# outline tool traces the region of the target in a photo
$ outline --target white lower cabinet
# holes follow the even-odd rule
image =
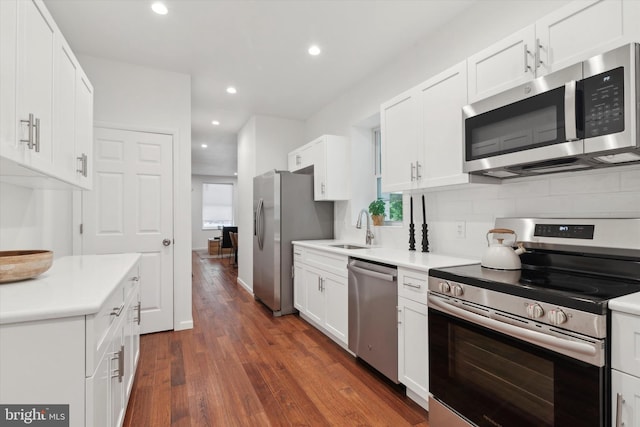
[[[398,380],[407,387],[407,395],[423,407],[428,410],[428,328],[427,293],[427,283],[428,275],[424,272],[399,268],[398,273]]]
[[[69,427],[118,427],[122,425],[138,362],[140,344],[140,298],[138,264],[137,261],[123,281],[116,286],[98,312],[92,315],[57,318],[0,325],[0,404],[69,404]]]
[[[321,330],[335,341],[344,347],[348,346],[348,290],[347,267],[348,257],[294,246],[294,296],[295,306],[299,311],[302,317]]]
[[[640,316],[614,311],[612,315],[612,345],[611,361],[612,369],[611,373],[612,399],[612,426],[640,427]]]

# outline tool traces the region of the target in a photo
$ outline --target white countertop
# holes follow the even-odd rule
[[[610,310],[622,312],[634,315],[640,316],[640,292],[639,292],[610,300],[608,305]]]
[[[481,260],[454,257],[450,256],[431,253],[423,253],[418,250],[413,251],[374,246],[367,247],[363,249],[348,249],[333,247],[330,245],[343,244],[350,244],[360,246],[366,245],[351,242],[336,240],[308,240],[306,241],[294,241],[293,244],[300,246],[363,259],[395,265],[399,267],[410,268],[427,272],[431,268],[479,263]]]
[[[37,278],[18,282],[0,284],[0,324],[21,322],[92,314],[97,313],[108,297],[140,258],[138,253],[121,254],[70,256],[54,260],[51,268]]]

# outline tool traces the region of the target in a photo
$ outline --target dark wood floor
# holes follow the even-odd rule
[[[140,361],[124,424],[128,427],[151,426],[273,426],[303,425],[314,426],[428,426],[427,412],[405,397],[402,390],[385,381],[296,315],[275,318],[236,282],[237,270],[224,259],[203,259],[193,253],[193,305],[194,329],[185,331],[156,333],[142,336]]]

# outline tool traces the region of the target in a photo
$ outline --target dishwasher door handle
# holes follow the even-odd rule
[[[349,265],[348,268],[349,269],[360,274],[376,278],[387,281],[393,282],[396,276],[392,274],[387,274],[351,265]]]

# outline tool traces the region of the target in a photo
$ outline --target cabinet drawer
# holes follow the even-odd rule
[[[97,366],[109,343],[109,337],[118,317],[125,315],[124,310],[125,301],[124,298],[124,281],[115,288],[98,313],[86,317],[86,357],[87,361],[86,368],[86,376],[92,376]]]
[[[635,376],[640,377],[640,317],[624,313],[613,312],[612,319],[612,368],[626,372]]]
[[[410,270],[400,268],[398,271],[398,296],[406,298],[422,304],[427,304],[427,291],[428,273],[420,271]]]
[[[299,263],[304,262],[305,250],[303,247],[294,245],[293,252],[293,257],[294,263]]]
[[[347,277],[347,270],[348,258],[347,256],[324,252],[311,249],[306,249],[304,253],[304,262],[310,265],[330,272],[343,277]]]

